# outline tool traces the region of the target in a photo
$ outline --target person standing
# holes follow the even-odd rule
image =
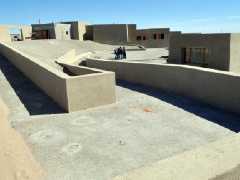
[[[115,59],[116,61],[118,58],[118,49],[114,49]]]
[[[120,58],[120,48],[117,48],[117,60],[121,59]]]
[[[123,59],[127,59],[126,50],[124,46],[122,50]]]
[[[119,58],[122,59],[123,59],[123,50],[121,46],[119,49]]]

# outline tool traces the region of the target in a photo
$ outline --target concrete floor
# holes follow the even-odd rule
[[[123,61],[145,62],[143,63],[155,63],[159,64],[167,63],[166,60],[166,58],[161,57],[164,56],[168,56],[168,50],[167,50],[163,48],[151,48],[153,49],[148,49],[144,51],[127,51],[127,59],[123,59],[125,60]],[[97,58],[110,60],[114,60],[114,56],[112,52],[113,51],[109,51],[105,50],[107,51],[96,51],[94,57]]]
[[[66,114],[42,92],[9,63],[4,58],[0,58],[0,94],[10,108],[10,120],[13,126],[22,134],[32,150],[35,157],[47,172],[47,176],[48,180],[105,180],[130,171],[140,167],[149,165],[155,162],[175,155],[185,151],[220,139],[240,131],[240,117],[199,103],[189,99],[166,93],[153,89],[124,82],[119,82],[116,88],[117,94],[117,103],[112,105]]]
[[[62,71],[62,68],[54,62],[59,59],[58,58],[62,56],[66,53],[75,48],[77,55],[83,54],[89,52],[93,53],[92,57],[107,59],[112,60],[116,56],[113,54],[113,50],[120,46],[116,46],[96,43],[97,42],[86,41],[82,42],[78,41],[71,40],[73,41],[65,40],[67,41],[55,40],[33,40],[35,41],[12,42],[8,44],[17,49],[35,58],[35,59],[45,63],[57,69],[58,70]],[[168,50],[161,48],[157,48],[155,49],[148,49],[145,51],[127,51],[127,61],[135,61],[147,63],[166,63],[166,59],[162,58],[162,56],[168,56]],[[127,49],[137,49],[137,47],[133,46],[126,46]]]

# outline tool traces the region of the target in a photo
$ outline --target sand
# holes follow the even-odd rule
[[[43,171],[40,166],[34,159],[29,149],[20,135],[12,128],[11,127],[7,119],[8,113],[8,111],[6,107],[0,99],[0,143],[1,141],[0,148],[0,180],[43,180],[44,175]]]

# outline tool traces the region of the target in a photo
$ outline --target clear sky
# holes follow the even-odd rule
[[[169,27],[173,30],[180,30],[186,32],[240,32],[240,0],[114,0],[34,0],[1,0],[0,9],[0,24],[27,24],[38,23],[39,18],[42,24],[43,23],[67,20],[78,20],[88,22],[92,24],[113,23],[136,23],[138,28],[159,27]]]

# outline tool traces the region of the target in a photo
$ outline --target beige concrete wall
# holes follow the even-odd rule
[[[116,99],[115,84],[116,86],[115,77],[115,73],[103,71],[98,69],[89,68],[81,66],[77,66],[68,64],[63,64],[63,66],[76,76],[70,77],[67,80],[67,94],[69,106],[69,111],[76,111],[80,109],[85,109],[115,103]]]
[[[170,63],[174,63],[181,64],[182,57],[181,50],[183,48],[206,48],[210,51],[206,58],[206,64],[207,62],[209,68],[228,71],[229,70],[230,56],[230,34],[183,34],[177,33],[172,35],[171,34],[170,43],[170,47],[169,58],[168,62]]]
[[[139,169],[134,170],[126,174],[115,177],[113,180],[240,180],[240,167],[239,169],[240,162],[240,136],[238,133],[237,135],[231,136],[216,142],[198,148],[170,158],[155,163]]]
[[[55,31],[56,39],[63,40],[70,40],[71,38],[71,25],[69,24],[55,24]]]
[[[128,35],[134,35],[134,28],[137,27],[133,25],[121,24],[109,24],[107,25],[92,25],[93,27],[93,40],[97,42],[109,44],[121,44],[130,42],[134,39]]]
[[[83,41],[85,38],[87,31],[87,27],[86,29],[87,24],[85,23],[78,22],[78,29],[79,39],[77,40]]]
[[[109,61],[88,59],[87,62],[87,66],[116,72],[116,77],[123,80],[148,86],[171,92],[193,98],[205,103],[215,106],[219,108],[233,112],[240,113],[240,75],[232,73],[226,72],[203,68],[189,66],[179,65],[169,65],[149,64],[130,62]]]
[[[8,109],[0,98],[0,140],[1,144],[0,149],[0,170],[1,168],[0,179],[3,180],[26,180],[28,179],[41,180],[45,179],[44,172],[40,166],[35,160],[30,150],[19,133],[18,133],[12,128],[8,119]]]
[[[97,69],[89,68],[88,68],[84,66],[78,66],[70,64],[62,63],[62,67],[63,66],[69,70],[67,71],[69,71],[75,75],[76,76],[91,74],[93,74],[102,73],[103,71]]]
[[[0,26],[0,42],[11,42],[11,37],[9,32],[9,28],[6,26]]]
[[[71,32],[71,39],[78,40],[79,39],[78,26],[78,22],[76,21],[72,21],[74,22],[62,22],[60,23],[66,24],[70,24],[71,25],[71,29],[70,27],[71,30],[70,29]]]
[[[40,88],[47,94],[64,109],[68,111],[68,104],[66,88],[66,76],[56,74],[52,68],[40,62],[34,61],[34,58],[28,56],[23,53],[16,50],[4,44],[0,44],[0,54],[4,56],[14,65],[30,79]]]
[[[69,111],[76,111],[80,109],[84,109],[96,107],[104,105],[112,104],[116,102],[115,85],[115,74],[111,72],[106,72],[104,73],[93,73],[80,76],[76,77],[72,77],[67,80],[67,90],[69,106]],[[76,68],[75,71],[76,73]],[[83,73],[78,73],[81,74]]]
[[[70,24],[71,26],[71,39],[83,41],[85,36],[86,36],[87,30],[87,23],[85,23],[77,21],[71,21],[69,22],[61,22],[64,24]]]
[[[30,40],[32,35],[32,27],[30,26],[25,26],[27,25],[23,26],[20,26],[22,38],[23,42],[25,40]]]
[[[136,31],[137,33],[136,28],[137,27],[136,24],[130,24],[127,26],[128,30],[127,28],[128,32],[128,36],[127,34],[128,38],[128,43],[131,44],[131,43],[134,44],[136,43]]]
[[[160,28],[158,29],[141,29],[137,30],[136,35],[135,37],[139,36],[143,37],[144,35],[146,38],[146,40],[142,40],[138,41],[135,42],[147,48],[168,48],[169,46],[170,33],[170,29],[166,28]],[[165,38],[163,39],[159,39],[158,37],[160,34],[164,34]],[[157,34],[157,40],[153,39],[153,35],[156,34]]]
[[[21,38],[23,41],[27,39],[31,39],[32,31],[32,27],[27,25],[3,25],[1,26],[0,24],[0,41],[2,40],[4,42],[10,42],[11,40],[10,30],[13,28],[19,29],[21,32]]]
[[[116,102],[115,89],[115,74],[111,72],[107,72],[99,70],[86,68],[77,66],[69,65],[67,67],[73,74],[73,76],[70,76],[61,72],[54,68],[36,60],[33,58],[17,50],[16,50],[5,44],[1,43],[0,46],[0,54],[4,56],[30,79],[50,97],[56,102],[65,110],[68,112],[76,111],[89,108],[110,104]]]
[[[238,73],[240,73],[240,34],[231,34],[231,38],[230,53],[230,71]]]

